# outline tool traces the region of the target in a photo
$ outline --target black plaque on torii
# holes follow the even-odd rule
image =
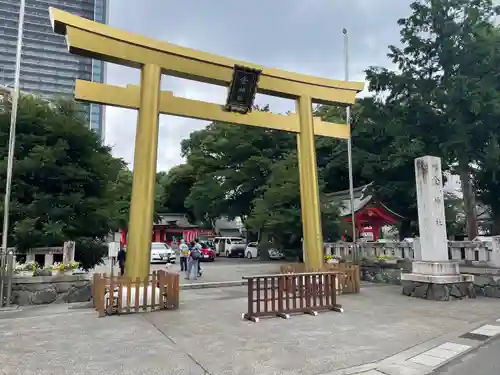
[[[235,65],[233,69],[233,77],[229,88],[228,95],[225,107],[226,110],[232,112],[237,112],[243,114],[251,112],[256,95],[258,82],[262,71],[260,70],[237,65]]]

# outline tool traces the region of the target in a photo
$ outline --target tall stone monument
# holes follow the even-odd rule
[[[461,275],[458,262],[449,260],[448,253],[448,243],[446,229],[443,186],[441,164],[440,158],[431,156],[425,156],[415,159],[415,169],[420,241],[420,249],[412,266],[412,274],[402,274],[403,294],[414,297],[436,300],[447,300],[474,297],[473,275]]]

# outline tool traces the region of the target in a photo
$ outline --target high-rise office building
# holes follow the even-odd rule
[[[50,22],[49,13],[49,7],[54,7],[102,23],[108,23],[109,0],[26,0],[20,82],[21,91],[34,94],[49,99],[74,95],[75,80],[80,79],[105,82],[106,68],[104,62],[69,54],[64,37],[53,32]],[[8,86],[13,84],[14,78],[20,0],[0,0],[0,85]],[[90,127],[103,137],[105,133],[104,124],[104,106],[92,104],[84,104],[84,111]]]

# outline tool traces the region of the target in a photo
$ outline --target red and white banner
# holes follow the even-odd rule
[[[198,231],[196,230],[187,230],[189,231],[184,231],[183,236],[184,240],[189,243],[190,242],[194,241],[198,236]]]
[[[171,236],[175,237],[178,240],[181,236],[187,242],[192,242],[197,238],[201,236],[206,237],[212,237],[214,236],[213,232],[209,230],[197,229],[181,230],[183,231],[176,230],[173,235],[168,230],[154,230],[152,234],[152,242],[171,242],[167,238],[167,234],[171,239]],[[127,243],[128,233],[126,229],[120,229],[120,242],[124,247]]]

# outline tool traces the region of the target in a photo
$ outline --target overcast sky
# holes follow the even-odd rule
[[[184,0],[110,0],[110,25],[126,30],[192,48],[263,65],[308,74],[339,79],[344,79],[342,27],[349,30],[350,56],[350,80],[364,80],[364,70],[371,65],[390,66],[386,54],[388,44],[399,44],[399,28],[396,23],[397,19],[409,15],[409,0]],[[173,166],[182,163],[179,143],[193,131],[205,127],[206,122],[161,115],[158,153],[158,170],[166,171]],[[112,147],[114,154],[132,164],[136,122],[136,111],[108,107],[106,114],[106,143]],[[161,88],[173,91],[175,95],[223,104],[228,89],[163,76]],[[139,84],[139,70],[108,64],[107,83],[118,85]],[[257,104],[271,104],[271,111],[282,113],[293,109],[293,102],[264,96],[258,96]]]

